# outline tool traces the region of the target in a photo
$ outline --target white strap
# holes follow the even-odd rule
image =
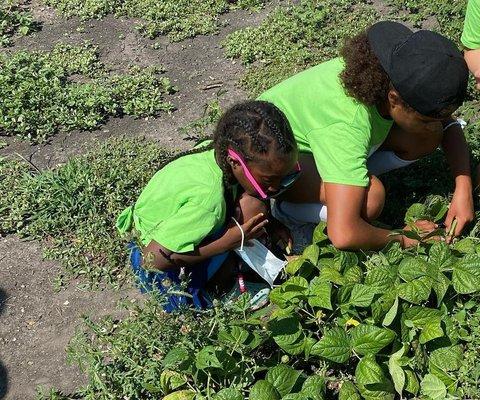
[[[453,121],[443,128],[443,132],[444,132],[450,128],[451,126],[458,125],[462,128],[463,128],[463,127],[460,121],[456,120],[457,121]]]
[[[241,234],[241,242],[240,251],[243,251],[245,235],[244,236],[244,232],[239,222],[233,217],[231,217],[236,224],[240,230]]]

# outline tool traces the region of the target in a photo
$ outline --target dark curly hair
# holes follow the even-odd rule
[[[340,53],[345,63],[345,68],[340,75],[343,85],[348,95],[354,98],[365,105],[379,105],[387,99],[389,90],[393,87],[390,80],[370,46],[366,31],[364,31],[351,38],[346,38]]]

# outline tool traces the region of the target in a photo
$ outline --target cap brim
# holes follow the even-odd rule
[[[414,32],[404,25],[400,23],[389,21],[381,21],[373,25],[368,29],[367,36],[370,46],[388,75],[390,67],[390,61],[392,52],[396,45],[403,42],[414,33]]]

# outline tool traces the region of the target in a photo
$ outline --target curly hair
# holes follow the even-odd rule
[[[368,40],[366,30],[351,38],[346,38],[340,52],[345,64],[345,68],[340,75],[343,85],[348,95],[368,106],[380,104],[386,100],[390,89],[392,88],[390,79],[371,48]]]

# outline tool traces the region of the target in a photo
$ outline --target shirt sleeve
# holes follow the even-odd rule
[[[369,145],[369,134],[361,132],[344,123],[336,123],[320,129],[313,130],[307,135],[317,168],[321,178],[324,182],[357,186],[367,187],[369,182],[368,171],[366,163]]]
[[[461,37],[461,41],[464,46],[469,49],[476,49],[480,48],[480,0],[469,0],[468,2],[465,19],[463,32]]]
[[[148,233],[149,240],[154,240],[169,250],[174,252],[181,253],[192,251],[197,246],[210,234],[213,234],[215,227],[219,225],[219,218],[217,214],[214,210],[208,210],[203,206],[191,201],[189,201],[181,206],[176,213],[160,223],[156,228]]]

